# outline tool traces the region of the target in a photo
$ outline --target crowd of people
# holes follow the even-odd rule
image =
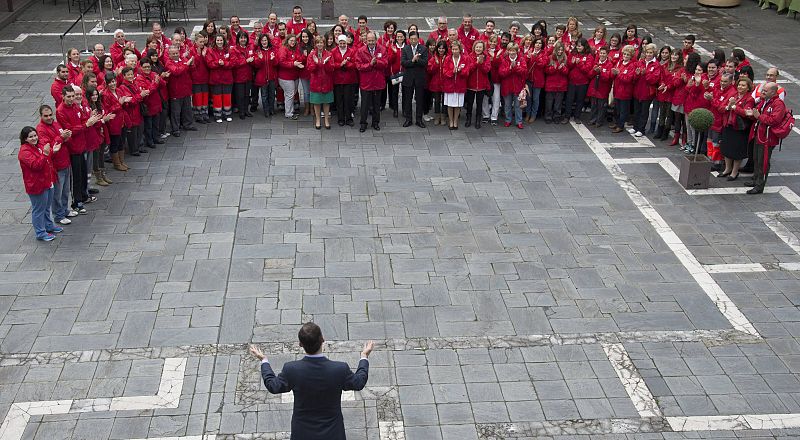
[[[157,22],[141,50],[118,29],[108,52],[103,44],[95,44],[93,54],[84,60],[77,49],[68,50],[66,63],[58,66],[51,89],[54,105],[41,105],[39,126],[22,129],[19,155],[27,191],[31,198],[35,236],[48,241],[76,216],[87,212],[86,204],[95,201],[97,189],[90,187],[92,175],[96,186],[113,184],[104,164],[108,160],[116,171],[127,172],[126,155],[138,156],[163,143],[165,138],[196,130],[195,124],[222,123],[254,116],[258,108],[267,119],[281,111],[288,120],[312,115],[315,129],[330,128],[334,115],[339,126],[354,126],[358,117],[360,132],[380,129],[381,113],[387,106],[395,117],[403,116],[403,127],[448,124],[449,129],[458,131],[463,108],[465,127],[499,124],[521,129],[541,118],[546,124],[586,123],[639,137],[651,135],[683,150],[705,152],[708,138],[726,157],[718,175],[734,181],[741,172],[753,172],[750,194],[763,192],[772,148],[779,142],[766,130],[785,110],[776,67],[767,70],[766,81],[754,87],[754,72],[742,49],[734,49],[729,57],[720,48],[706,61],[694,50],[695,36],[687,35],[681,48],[658,47],[633,24],[622,33],[608,35],[606,27],[600,24],[585,35],[574,16],[551,32],[543,19],[528,30],[514,20],[506,31],[497,30],[494,20],[486,20],[483,31],[476,28],[470,15],[465,15],[458,27],[448,27],[447,17],[437,19],[437,28],[424,37],[415,23],[402,30],[394,20],[385,21],[382,33],[369,28],[367,16],[359,16],[354,29],[345,15],[326,33],[296,5],[289,20],[282,23],[274,12],[247,31],[235,15],[223,26],[209,20],[192,36],[179,26],[169,39]],[[714,126],[706,132],[696,132],[687,119],[695,108],[707,108],[715,115]]]

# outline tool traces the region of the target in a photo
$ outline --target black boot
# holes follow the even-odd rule
[[[661,125],[660,124],[657,128],[656,133],[655,131],[654,139],[660,139],[663,135],[664,129],[665,127]]]
[[[471,113],[467,112],[466,115],[464,127],[470,127],[471,125],[471,120],[472,116]]]
[[[479,111],[476,115],[474,127],[477,129],[481,128],[482,119],[481,114]]]

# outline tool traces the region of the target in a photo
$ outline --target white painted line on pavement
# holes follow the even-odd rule
[[[611,364],[637,411],[641,417],[661,417],[662,415],[657,403],[642,377],[636,368],[623,345],[620,343],[609,344],[605,342],[602,346]]]
[[[603,146],[585,126],[572,123],[573,127],[608,171],[655,230],[702,289],[731,324],[736,329],[755,336],[760,336],[755,328],[721,288],[714,279],[703,267],[670,226],[650,203],[637,187],[631,182],[620,166]]]

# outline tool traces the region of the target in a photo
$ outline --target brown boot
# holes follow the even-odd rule
[[[105,170],[104,169],[100,169],[99,172],[102,179],[108,184],[112,184],[113,182],[108,176],[105,172]]]
[[[112,162],[115,169],[119,171],[123,171],[123,172],[128,170],[128,168],[122,161],[121,156],[122,158],[122,154],[121,152],[117,152],[117,153],[112,154]]]
[[[100,171],[95,171],[93,172],[95,183],[96,185],[101,186],[108,186],[108,184],[102,177],[100,173]]]

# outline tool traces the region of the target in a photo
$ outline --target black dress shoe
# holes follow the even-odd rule
[[[738,173],[736,176],[730,175],[727,177],[727,181],[733,181],[737,180],[738,176]]]
[[[86,191],[90,194],[98,194],[99,192],[99,190],[95,188],[90,188]]]
[[[371,127],[376,131],[380,131],[380,126],[381,125],[375,124]]]
[[[412,124],[411,120],[407,120],[405,121],[404,122],[402,126],[405,127],[403,128],[411,126]]]
[[[154,149],[156,148],[156,145],[154,144],[150,144],[152,145],[147,145],[147,148]]]
[[[172,136],[175,137],[180,137],[181,135],[180,131],[176,131],[172,133]]]
[[[419,120],[421,121],[417,121],[415,125],[420,128],[426,128],[426,124],[423,121]]]
[[[345,124],[345,122],[343,121],[338,121],[338,125],[340,126],[344,126]]]
[[[360,125],[359,132],[361,132],[362,133],[366,131],[366,125],[362,125],[361,127]]]
[[[246,117],[244,113],[240,113],[239,116],[240,119],[243,120],[246,118]]]
[[[253,114],[249,112],[246,112],[245,115],[247,117],[253,117]]]
[[[187,131],[198,131],[197,127],[189,126],[187,127],[182,127],[182,130]]]
[[[154,144],[159,144],[157,145],[165,144],[164,140],[158,139],[154,141]]]
[[[352,120],[348,120],[346,123],[348,126],[353,127],[354,125],[354,121]]]
[[[471,125],[471,117],[468,116],[466,119],[464,126],[466,127],[470,127]]]
[[[137,151],[133,152],[131,152],[130,155],[135,157],[139,157],[141,154]]]
[[[395,110],[393,112],[393,117],[396,117],[394,118],[398,117],[398,112],[399,111]]]
[[[726,172],[728,173],[720,173],[716,176],[719,178],[727,177],[730,176],[731,172]]]
[[[747,191],[747,194],[759,194],[763,193],[763,188],[754,187]]]

